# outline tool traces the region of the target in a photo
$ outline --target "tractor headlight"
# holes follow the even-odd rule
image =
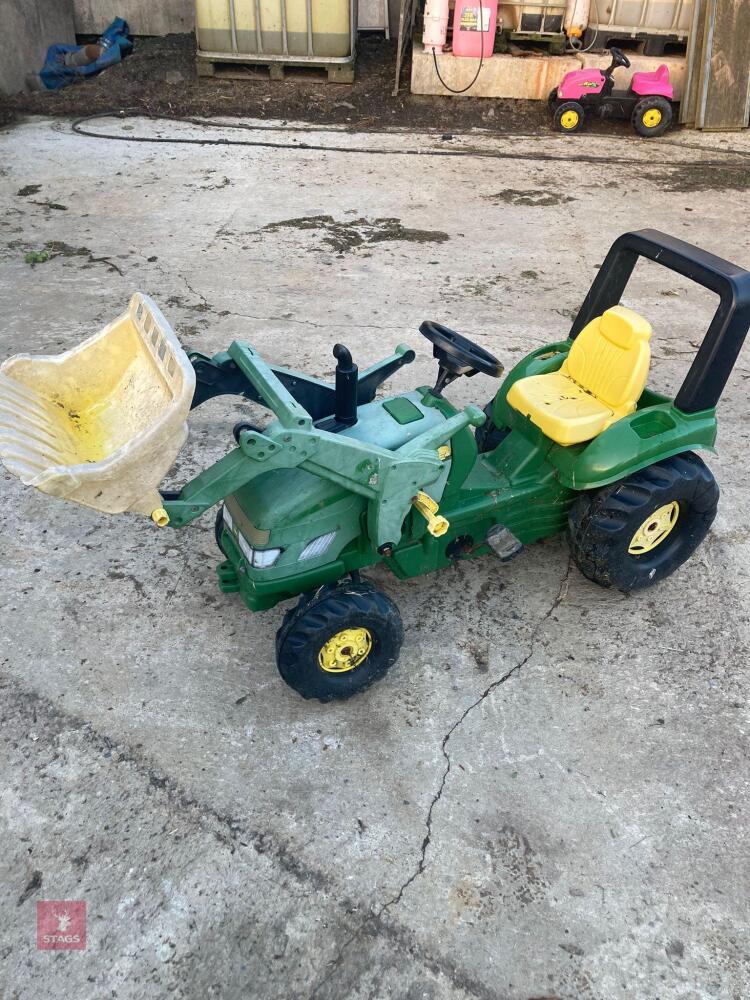
[[[277,561],[283,550],[281,548],[259,549],[253,549],[240,532],[237,534],[239,546],[247,561],[253,568],[264,569],[272,567]]]
[[[223,505],[222,510],[222,517],[225,527],[232,531],[234,523],[233,519],[226,505]]]
[[[252,565],[256,568],[264,569],[272,567],[276,562],[281,554],[282,548],[271,548],[273,549],[254,550]]]
[[[300,561],[318,557],[324,554],[331,544],[336,535],[336,530],[323,535],[319,536],[308,543],[303,549],[297,560]]]

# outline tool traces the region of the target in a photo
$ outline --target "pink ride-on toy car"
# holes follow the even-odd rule
[[[578,132],[583,128],[586,114],[597,113],[600,117],[629,118],[636,132],[645,137],[656,137],[662,135],[673,121],[673,89],[669,81],[669,69],[663,64],[654,72],[634,72],[629,90],[614,90],[613,72],[619,66],[630,68],[630,61],[620,49],[612,47],[612,64],[604,72],[596,67],[568,72],[559,85],[549,94],[549,103],[554,115],[555,128],[564,133]]]

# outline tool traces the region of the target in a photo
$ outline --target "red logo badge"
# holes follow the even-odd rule
[[[86,946],[86,902],[82,900],[45,900],[37,902],[37,948],[43,950],[84,950]]]

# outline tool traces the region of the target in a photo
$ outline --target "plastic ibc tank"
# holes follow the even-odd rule
[[[566,2],[558,3],[523,3],[501,4],[500,13],[503,28],[516,32],[531,33],[557,34],[563,31],[566,8]]]
[[[310,22],[308,26],[308,0],[202,0],[196,0],[196,29],[199,52],[206,54],[217,53],[283,56],[343,58],[352,54],[351,0],[310,0]]]
[[[622,30],[630,34],[687,34],[692,21],[693,0],[624,0],[599,0],[599,5],[592,4],[589,28],[604,31]]]

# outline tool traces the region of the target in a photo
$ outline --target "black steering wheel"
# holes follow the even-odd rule
[[[449,381],[461,375],[472,376],[478,372],[493,377],[500,377],[504,368],[494,356],[467,338],[441,324],[431,321],[424,321],[420,326],[420,331],[433,345],[433,356],[438,360],[440,367],[452,376]]]
[[[618,66],[629,68],[631,65],[630,61],[620,49],[616,47],[611,47],[610,51],[612,56],[613,62]]]

